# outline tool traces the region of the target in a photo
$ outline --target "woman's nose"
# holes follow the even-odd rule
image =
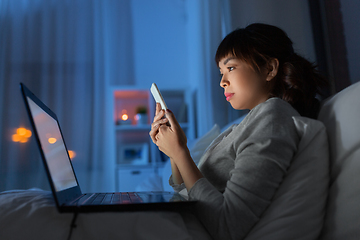
[[[227,87],[229,85],[229,81],[227,81],[224,77],[223,75],[222,78],[220,82],[220,86],[223,88]]]

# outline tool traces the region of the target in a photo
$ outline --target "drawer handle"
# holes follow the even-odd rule
[[[141,171],[132,171],[131,174],[133,175],[137,175],[141,173]]]

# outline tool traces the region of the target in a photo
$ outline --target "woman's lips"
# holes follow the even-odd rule
[[[234,94],[235,93],[224,93],[227,101],[229,101]]]

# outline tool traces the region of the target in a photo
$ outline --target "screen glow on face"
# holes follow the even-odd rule
[[[59,127],[55,119],[54,119],[43,110],[28,97],[28,100],[30,107],[31,112],[34,119],[36,130],[39,136],[42,149],[44,153],[46,161],[47,162],[54,186],[56,191],[60,191],[66,189],[77,186],[76,178],[75,178],[61,134]]]

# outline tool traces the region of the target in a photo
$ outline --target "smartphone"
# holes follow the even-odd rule
[[[154,83],[152,83],[150,90],[156,102],[161,104],[162,109],[166,110],[167,108],[167,106],[156,84]]]

